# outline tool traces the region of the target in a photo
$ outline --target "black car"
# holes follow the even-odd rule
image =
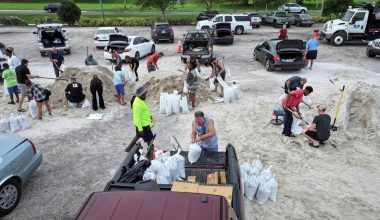
[[[196,21],[207,20],[217,15],[218,13],[219,15],[218,11],[210,10],[201,12],[200,13],[197,17],[196,19],[198,20]]]
[[[151,36],[152,40],[156,43],[159,41],[170,41],[172,44],[174,41],[174,33],[172,28],[170,24],[166,21],[155,21],[153,25],[151,27]]]
[[[368,43],[367,50],[366,55],[367,53],[367,57],[375,57],[376,55],[380,55],[380,38],[378,39],[377,39],[373,41],[371,41]]]
[[[58,8],[62,5],[59,3],[52,3],[48,4],[44,6],[44,10],[50,13],[54,13],[57,12]]]
[[[304,26],[311,27],[314,23],[315,25],[315,21],[313,21],[312,17],[308,14],[295,14],[293,15],[294,17],[294,22],[293,24],[297,26]]]
[[[253,56],[255,61],[259,61],[265,65],[267,71],[271,71],[278,68],[283,69],[294,69],[298,70],[304,67],[306,63],[304,56],[305,42],[301,40],[283,40],[274,39],[263,42],[265,43],[257,46],[254,50]]]
[[[234,38],[233,32],[231,30],[231,23],[218,23],[214,25],[213,26],[213,35],[214,41],[213,39],[214,44],[233,44]]]

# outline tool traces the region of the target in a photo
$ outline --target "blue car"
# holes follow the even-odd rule
[[[39,167],[42,161],[42,153],[36,149],[35,145],[27,139],[16,135],[0,133],[0,217],[10,213],[17,206],[21,196],[21,191],[20,186],[24,184],[32,175],[35,170]]]

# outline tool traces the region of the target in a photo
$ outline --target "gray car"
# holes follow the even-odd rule
[[[0,151],[0,217],[8,214],[17,206],[21,196],[21,185],[25,184],[42,162],[42,153],[36,149],[35,145],[26,138],[10,134],[0,133],[0,144],[1,142]]]
[[[307,8],[305,7],[303,7],[295,3],[287,3],[282,5],[277,9],[280,10],[285,11],[289,13],[299,13],[303,14],[307,12]]]
[[[315,22],[309,14],[295,14],[293,15],[294,19],[294,23],[293,24],[297,26],[304,26],[311,27],[314,23],[315,25]]]
[[[380,38],[378,39],[377,39],[373,41],[371,41],[368,43],[367,50],[366,55],[367,53],[367,57],[376,57],[374,56],[379,55],[380,57]]]

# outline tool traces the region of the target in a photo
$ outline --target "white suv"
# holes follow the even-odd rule
[[[196,30],[209,30],[213,27],[212,26],[218,23],[226,22],[231,23],[231,31],[235,32],[237,35],[241,35],[245,32],[251,32],[253,31],[252,27],[252,23],[251,19],[248,15],[244,14],[219,14],[214,17],[208,20],[204,20],[197,22]]]

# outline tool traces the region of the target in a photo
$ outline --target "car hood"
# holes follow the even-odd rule
[[[109,36],[109,40],[110,42],[115,41],[123,41],[128,42],[128,37],[124,35],[120,34],[110,34]]]
[[[334,25],[345,25],[346,23],[346,22],[340,19],[336,19],[331,21],[327,22],[329,23],[332,23]]]
[[[302,50],[304,47],[304,42],[301,40],[283,40],[279,42],[278,42],[276,46],[277,51],[278,50],[289,49],[297,49]]]
[[[18,136],[11,134],[0,134],[0,157],[4,156],[5,155],[21,143],[25,141],[26,139],[26,138]]]

